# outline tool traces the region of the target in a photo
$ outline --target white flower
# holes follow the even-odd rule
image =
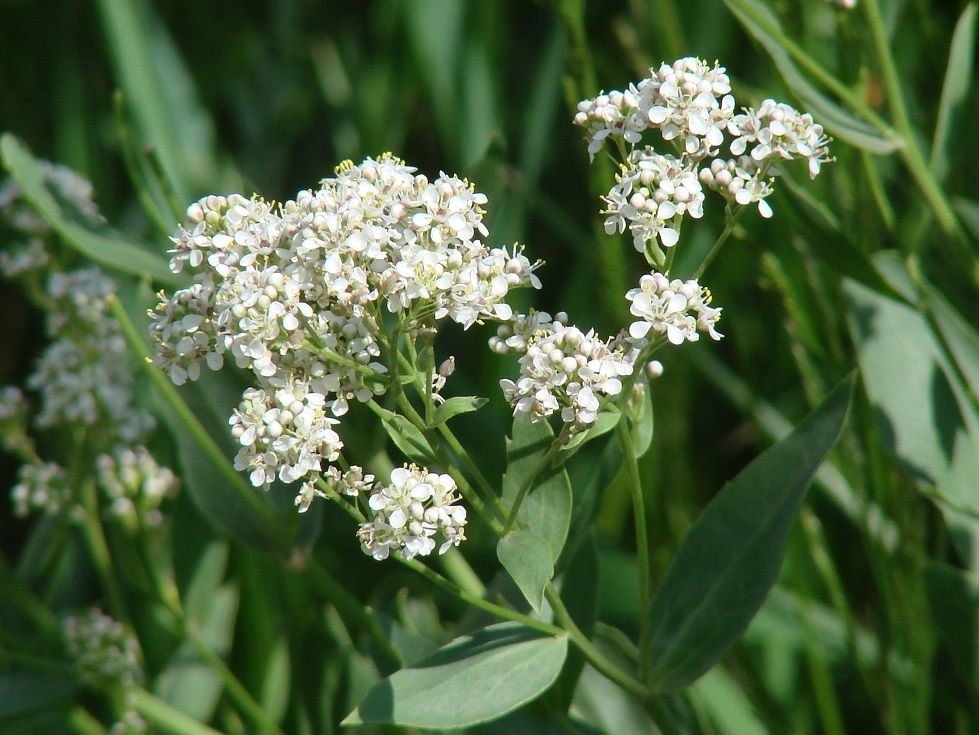
[[[595,423],[600,406],[600,395],[609,396],[617,395],[622,389],[621,378],[631,374],[637,352],[620,340],[607,341],[597,338],[592,330],[583,334],[578,328],[555,321],[546,329],[539,329],[529,342],[526,351],[519,361],[521,376],[517,382],[505,378],[500,383],[504,396],[516,412],[528,413],[535,422],[560,411],[562,419],[574,431],[584,430]]]
[[[465,538],[464,530],[467,520],[465,507],[460,505],[455,482],[449,475],[434,473],[414,465],[406,465],[391,471],[391,484],[375,487],[369,499],[368,505],[375,513],[372,521],[361,524],[358,533],[364,552],[379,560],[387,558],[393,552],[406,559],[429,555],[436,547],[435,535],[440,532],[445,540],[439,548],[439,554],[445,553],[451,546],[458,546]]]
[[[710,293],[693,279],[685,282],[675,279],[671,280],[661,273],[654,272],[641,277],[639,288],[631,289],[625,296],[631,303],[630,312],[641,319],[630,324],[629,333],[634,340],[645,340],[650,331],[665,335],[670,343],[678,345],[686,341],[697,341],[699,337],[698,331],[706,331],[712,339],[719,340],[722,336],[714,327],[720,316],[721,309],[709,307]]]

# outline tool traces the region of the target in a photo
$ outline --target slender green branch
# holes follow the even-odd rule
[[[624,418],[617,423],[617,432],[621,444],[633,506],[636,535],[640,602],[639,662],[641,679],[645,682],[650,681],[651,670],[650,641],[650,609],[652,594],[647,523],[642,485],[634,450],[634,443],[628,427],[628,421]]]
[[[122,91],[117,90],[113,98],[117,133],[125,165],[143,209],[161,235],[169,237],[173,231],[174,221],[167,222],[164,215],[150,194],[146,178],[132,152],[132,142],[126,120],[124,98]]]
[[[568,634],[571,641],[593,667],[611,681],[628,693],[644,701],[651,698],[652,693],[647,686],[616,666],[599,651],[576,625],[557,591],[551,582],[545,589],[545,596],[554,612],[555,618],[560,625]]]
[[[163,373],[152,366],[152,361],[144,342],[122,305],[114,295],[110,295],[107,300],[113,315],[118,321],[131,348],[143,361],[146,372],[180,422],[200,449],[225,479],[243,504],[253,512],[268,537],[276,540],[284,553],[288,546],[284,532],[274,520],[269,508],[261,499],[255,489],[246,483],[196,417]]]
[[[551,636],[563,635],[565,631],[561,628],[488,601],[460,587],[417,560],[407,560],[395,554],[394,558],[426,579],[455,597],[468,604],[502,619],[520,623]]]
[[[899,152],[908,170],[921,192],[944,233],[955,238],[959,246],[959,254],[969,256],[970,261],[974,260],[964,247],[964,237],[955,214],[931,170],[927,158],[918,145],[904,99],[901,82],[881,15],[878,0],[866,0],[861,3],[874,46],[875,55],[886,91],[887,102],[894,126],[903,142]]]
[[[130,619],[122,592],[113,573],[112,556],[102,527],[94,482],[88,481],[83,483],[81,491],[81,500],[85,511],[82,526],[90,554],[103,588],[107,596],[112,614],[117,620],[128,622]]]
[[[346,499],[340,496],[332,486],[320,476],[318,475],[316,479],[316,485],[323,493],[327,497],[332,500],[351,516],[357,523],[362,523],[366,521],[364,514],[357,507],[346,501]]]
[[[500,520],[507,516],[506,508],[496,491],[470,457],[468,453],[445,422],[439,425],[438,430],[448,446],[463,466],[472,476],[478,486],[494,506]]]
[[[222,735],[219,732],[205,725],[141,688],[134,688],[130,694],[132,704],[138,713],[146,720],[157,726],[161,731],[178,735]]]
[[[725,228],[704,259],[691,278],[695,281],[701,277],[733,232],[736,226],[747,208],[739,205],[732,209],[732,204],[726,205],[726,224]]]

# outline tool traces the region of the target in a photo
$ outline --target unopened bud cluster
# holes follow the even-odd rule
[[[125,687],[141,682],[143,678],[138,641],[129,634],[121,623],[104,614],[101,610],[94,608],[64,621],[63,628],[68,653],[84,681],[99,685],[119,684]]]

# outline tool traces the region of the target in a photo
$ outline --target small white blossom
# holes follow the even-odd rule
[[[593,330],[585,333],[575,327],[554,321],[549,328],[537,330],[519,361],[521,375],[517,381],[506,379],[500,381],[502,392],[516,413],[528,413],[535,422],[559,412],[563,421],[574,431],[584,430],[595,423],[601,404],[601,396],[614,396],[621,392],[623,376],[631,375],[637,351],[621,340],[606,341],[596,337]]]
[[[310,391],[303,384],[295,383],[289,387],[271,391],[254,388],[245,389],[242,401],[229,420],[233,435],[241,445],[234,462],[236,470],[248,470],[252,485],[268,489],[276,477],[287,484],[304,478],[313,471],[321,472],[323,459],[328,462],[336,460],[343,445],[333,426],[340,422],[326,414],[326,400],[323,394]]]
[[[455,481],[449,475],[434,473],[411,464],[392,470],[390,484],[375,487],[367,503],[374,513],[373,521],[361,523],[358,534],[364,552],[378,560],[383,560],[393,553],[409,560],[417,556],[428,556],[436,547],[435,534],[441,534],[444,540],[438,550],[439,555],[465,540],[464,528],[467,521],[466,508],[460,504]]]
[[[133,524],[138,518],[138,508],[142,509],[144,521],[151,526],[160,526],[164,520],[158,508],[165,498],[173,496],[179,487],[179,480],[170,468],[160,466],[144,446],[117,448],[113,453],[100,455],[96,460],[98,483],[109,499],[109,513]]]
[[[28,516],[33,512],[39,512],[49,515],[55,515],[66,508],[74,508],[76,501],[63,468],[57,464],[48,462],[41,464],[23,464],[18,470],[17,482],[11,490],[11,497],[13,502],[15,516],[23,518]]]
[[[698,341],[700,331],[706,331],[712,339],[719,340],[723,336],[715,330],[715,325],[720,316],[721,309],[710,307],[710,292],[691,279],[685,282],[675,279],[671,280],[661,273],[654,272],[641,277],[639,288],[631,289],[625,296],[631,302],[630,313],[641,318],[630,325],[629,334],[635,340],[647,339],[650,331],[665,335],[670,343],[678,345],[686,341]]]

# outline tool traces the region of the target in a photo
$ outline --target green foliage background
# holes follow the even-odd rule
[[[929,198],[907,157],[863,151],[832,129],[836,159],[815,182],[780,178],[771,221],[748,216],[703,279],[724,311],[722,344],[687,345],[664,358],[666,373],[655,385],[654,448],[640,460],[650,528],[653,580],[661,580],[689,526],[720,486],[813,407],[857,364],[864,370],[848,431],[803,509],[776,587],[745,637],[695,690],[706,721],[719,733],[968,733],[979,727],[977,644],[978,565],[969,553],[979,515],[979,478],[962,473],[951,448],[926,431],[930,416],[902,411],[916,394],[938,414],[948,399],[957,407],[964,452],[979,451],[976,428],[979,201],[973,173],[979,147],[973,34],[949,67],[955,23],[976,6],[915,0],[880,3],[910,129],[896,119],[864,6],[851,11],[808,0],[765,4],[799,49],[930,160],[936,192]],[[601,160],[592,166],[572,119],[576,101],[641,78],[658,63],[691,54],[725,64],[743,105],[771,97],[807,109],[789,69],[738,20],[755,3],[669,0],[520,2],[431,0],[317,3],[286,0],[272,3],[1,0],[0,10],[0,127],[24,140],[37,156],[66,164],[93,181],[102,212],[117,227],[167,249],[139,204],[124,163],[113,94],[121,89],[124,127],[136,141],[154,146],[181,202],[233,190],[282,200],[330,175],[336,163],[391,151],[431,175],[443,170],[470,178],[488,196],[491,243],[522,242],[529,256],[547,261],[532,305],[608,333],[626,322],[625,294],[643,270],[629,243],[604,236],[598,211],[612,172]],[[214,644],[252,693],[278,703],[286,732],[332,733],[376,674],[360,633],[335,620],[344,602],[319,610],[298,577],[281,576],[271,559],[236,542],[227,547],[184,495],[174,503],[174,566],[181,583],[203,585],[237,622],[215,634]],[[419,579],[397,565],[379,566],[357,550],[350,524],[327,507],[317,555],[351,595],[423,635],[439,638],[435,611],[452,620],[464,612],[445,597],[428,598]],[[492,477],[502,476],[510,415],[496,382],[513,367],[484,348],[488,330],[449,334],[442,353],[457,355],[456,393],[491,397],[476,419],[457,430]],[[626,482],[611,477],[598,505],[599,621],[632,631],[638,616],[631,510]],[[41,319],[19,292],[0,291],[5,328],[0,383],[21,382],[41,346]],[[591,672],[592,724],[611,733],[644,732],[645,720],[618,701],[601,711],[602,681]],[[98,587],[80,551],[48,592],[63,604],[88,602]],[[0,519],[5,571],[23,563],[37,528],[11,517],[4,499]],[[684,264],[702,257],[725,224],[709,205],[704,220],[687,225]],[[163,671],[176,642],[161,629],[143,641],[151,670]],[[476,570],[487,574],[496,563],[491,542],[477,535],[468,551]],[[301,686],[320,686],[323,711],[300,716]],[[269,693],[268,671],[291,665],[293,689]],[[922,373],[948,375],[951,400],[916,381]],[[232,732],[235,720],[220,706],[200,717]],[[66,732],[63,721],[35,731],[27,718],[13,732]],[[289,617],[295,611],[330,618],[325,625]],[[359,426],[362,442],[378,442],[377,429]],[[4,487],[13,482],[13,465],[2,464]],[[857,119],[853,107],[840,103],[843,120]]]

